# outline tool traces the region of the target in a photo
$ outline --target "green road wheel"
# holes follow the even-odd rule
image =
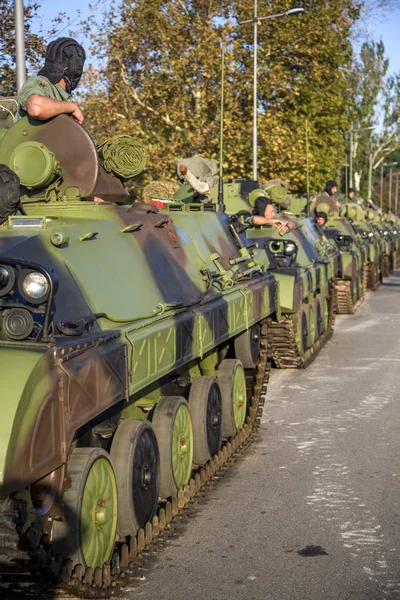
[[[305,312],[302,308],[297,315],[297,325],[295,331],[295,341],[299,351],[301,355],[305,353],[308,347],[308,330],[307,317]]]
[[[188,400],[193,424],[194,449],[193,456],[194,463],[198,465],[203,465],[220,451],[222,439],[222,404],[220,387],[215,377],[207,376],[199,376],[193,382],[191,386]]]
[[[310,306],[309,317],[309,324],[308,333],[309,331],[308,340],[308,346],[311,348],[315,341],[316,324],[315,326],[315,313],[314,309]]]
[[[316,329],[317,337],[319,338],[322,334],[324,330],[323,318],[322,316],[321,301],[317,299],[316,306]]]
[[[324,331],[327,331],[329,326],[329,306],[328,299],[325,297],[323,300],[323,323]]]
[[[108,453],[98,448],[77,448],[73,452],[67,468],[71,479],[71,486],[63,496],[65,516],[64,521],[55,521],[53,532],[53,545],[56,552],[61,554],[65,558],[70,558],[74,562],[93,569],[100,567],[106,562],[110,560],[115,542],[117,519],[117,484],[112,464]]]
[[[118,513],[117,530],[120,536],[135,535],[139,528],[144,528],[145,524],[151,520],[157,510],[159,491],[159,451],[156,437],[150,421],[126,420],[119,425],[113,439],[110,453],[114,466],[118,489]]]
[[[152,422],[158,443],[160,455],[160,495],[166,498],[174,495],[188,483],[192,471],[193,453],[193,431],[191,415],[185,398],[178,396],[162,397],[154,411]]]
[[[255,369],[259,361],[260,351],[260,342],[261,338],[260,333],[260,325],[257,323],[234,339],[235,354],[236,358],[241,361],[244,368],[247,369]]]
[[[229,438],[237,433],[243,426],[245,421],[247,409],[247,396],[245,374],[241,361],[237,359],[224,359],[221,363],[217,371],[217,378],[221,389],[222,405],[222,433],[223,437]]]

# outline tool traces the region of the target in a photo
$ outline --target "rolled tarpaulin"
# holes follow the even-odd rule
[[[146,166],[147,154],[147,149],[145,145],[140,142],[133,136],[123,135],[117,135],[96,146],[98,151],[99,159],[101,165],[105,171],[125,180],[134,178],[142,172]]]

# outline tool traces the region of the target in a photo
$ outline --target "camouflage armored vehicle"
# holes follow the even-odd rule
[[[159,211],[154,205],[129,202],[119,174],[120,158],[113,144],[122,144],[123,163],[129,154],[129,140],[113,139],[97,148],[85,129],[64,114],[41,124],[25,117],[7,130],[0,143],[0,161],[16,171],[21,181],[24,214],[14,214],[0,229],[0,371],[4,408],[0,425],[1,581],[9,581],[14,569],[23,565],[44,575],[60,576],[84,595],[93,593],[92,584],[107,591],[134,554],[170,517],[172,510],[185,503],[246,438],[255,425],[266,373],[266,322],[279,311],[277,282],[235,232],[218,206],[178,205],[168,211]],[[318,280],[324,331],[329,331],[328,282],[324,273]],[[312,275],[303,277],[306,290]]]
[[[338,314],[355,314],[365,297],[367,281],[367,252],[363,245],[359,243],[356,233],[347,219],[339,216],[337,212],[333,212],[328,203],[322,203],[318,205],[318,211],[324,213],[328,216],[328,220],[323,227],[325,236],[329,239],[330,243],[338,249],[341,257],[340,270],[335,285],[335,309]]]
[[[244,235],[249,243],[256,245],[255,254],[257,259],[274,277],[279,284],[279,304],[280,312],[269,320],[268,333],[269,351],[275,365],[282,368],[289,367],[306,367],[333,332],[333,281],[338,263],[339,254],[319,232],[310,218],[302,219],[292,219],[295,228],[284,233],[271,226],[256,227],[247,221],[251,215],[255,199],[260,196],[268,197],[277,204],[282,204],[287,195],[286,187],[276,180],[269,182],[263,189],[259,188],[257,182],[244,180],[224,184],[224,201],[234,227],[239,235]],[[175,197],[185,202],[189,197],[192,202],[199,184],[190,176]],[[211,198],[217,199],[217,190],[215,185],[211,191]],[[186,168],[190,167],[190,161],[179,161],[178,165],[186,162]]]
[[[343,208],[343,214],[351,223],[360,244],[365,250],[367,262],[367,289],[376,290],[379,286],[382,280],[380,253],[381,245],[372,227],[366,220],[366,212],[359,205],[354,203]]]
[[[374,231],[380,242],[381,247],[380,254],[380,270],[383,277],[389,277],[395,267],[396,257],[396,247],[388,225],[385,221],[383,215],[371,209],[367,213],[367,217]]]

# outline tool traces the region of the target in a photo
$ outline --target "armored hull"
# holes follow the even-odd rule
[[[92,585],[106,595],[141,545],[169,522],[173,512],[183,506],[249,437],[256,427],[266,375],[267,320],[279,310],[277,281],[231,231],[227,215],[188,204],[163,213],[150,204],[127,203],[120,181],[100,171],[94,144],[84,130],[65,116],[49,122],[51,136],[44,125],[22,120],[7,132],[0,146],[1,160],[11,162],[14,155],[20,156],[22,176],[32,173],[40,183],[24,190],[25,215],[13,215],[0,230],[0,365],[7,406],[0,428],[0,464],[3,526],[0,530],[2,553],[1,581],[17,585],[13,571],[33,568],[78,589],[83,596],[92,594]],[[52,142],[56,128],[63,132],[75,127],[69,139],[87,144],[82,166],[89,169],[89,175],[73,171],[61,144]],[[26,137],[37,161],[30,167],[23,162]],[[39,158],[54,153],[51,160],[44,186]],[[99,191],[118,202],[93,202]]]

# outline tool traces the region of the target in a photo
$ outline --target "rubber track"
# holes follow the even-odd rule
[[[374,264],[370,262],[369,262],[367,266],[367,289],[369,289],[375,292],[380,285],[380,282],[379,277],[376,281],[375,274]]]
[[[220,452],[203,467],[197,471],[186,486],[167,502],[160,506],[157,513],[150,522],[126,543],[117,544],[111,562],[95,570],[72,564],[70,560],[63,560],[61,556],[53,556],[51,551],[38,544],[38,537],[28,531],[22,540],[23,546],[31,547],[18,562],[10,563],[15,568],[0,572],[0,593],[5,587],[11,592],[23,592],[23,597],[56,598],[109,598],[118,594],[130,581],[140,579],[137,575],[142,561],[158,553],[165,543],[165,539],[173,531],[185,514],[191,516],[199,499],[207,493],[252,444],[256,437],[262,414],[269,375],[269,367],[267,361],[267,319],[261,326],[261,344],[260,359],[256,369],[246,371],[246,383],[249,401],[249,408],[246,422],[242,430],[224,444]],[[0,534],[0,554],[6,553],[6,544],[14,557],[18,541],[16,534],[10,536],[11,530],[7,528],[8,540]]]
[[[312,347],[307,350],[305,354],[300,353],[295,340],[295,325],[294,320],[296,315],[285,315],[281,323],[274,322],[271,318],[268,323],[268,345],[271,356],[277,368],[306,368],[316,357],[322,348],[333,335],[335,315],[334,308],[334,302],[330,301],[330,308],[328,326],[327,330],[315,341]]]
[[[362,268],[361,291],[362,289],[361,297],[354,305],[351,290],[352,280],[336,280],[335,297],[335,309],[337,314],[349,314],[354,315],[364,301],[366,295],[368,279],[368,263],[364,263]]]

